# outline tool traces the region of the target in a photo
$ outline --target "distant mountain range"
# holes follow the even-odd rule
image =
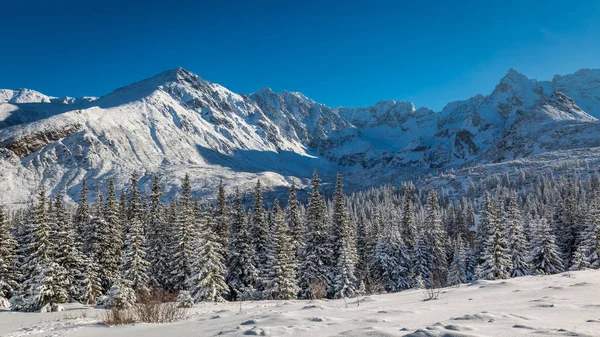
[[[167,198],[172,197],[186,172],[191,175],[195,194],[201,196],[213,190],[221,180],[229,187],[251,188],[259,178],[265,186],[276,191],[287,186],[294,179],[302,186],[314,169],[318,169],[324,180],[331,180],[337,171],[345,174],[347,188],[352,190],[392,183],[437,171],[510,161],[549,152],[566,153],[572,149],[600,147],[600,70],[582,69],[571,75],[557,76],[551,81],[533,80],[511,68],[491,93],[451,103],[438,112],[403,101],[382,101],[371,107],[352,108],[324,106],[297,92],[276,93],[267,87],[249,95],[235,93],[220,85],[207,81],[180,67],[116,90],[102,97],[56,98],[28,89],[0,90],[0,200],[10,204],[22,204],[42,183],[52,194],[63,189],[72,199],[77,197],[83,177],[87,178],[92,190],[113,176],[118,186],[124,186],[134,171],[142,176],[141,185],[147,185],[152,174],[158,173]]]

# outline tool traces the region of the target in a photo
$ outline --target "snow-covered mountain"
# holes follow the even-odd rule
[[[213,189],[221,180],[230,187],[250,188],[258,179],[275,190],[288,185],[293,178],[304,182],[316,167],[327,181],[339,170],[351,178],[345,180],[351,189],[379,185],[437,170],[512,160],[551,151],[600,146],[600,71],[584,69],[572,75],[556,76],[553,81],[535,81],[511,69],[490,94],[448,104],[441,112],[418,108],[409,102],[384,101],[365,108],[328,107],[295,92],[276,93],[266,87],[250,95],[238,94],[178,67],[117,90],[103,97],[63,98],[50,97],[32,90],[0,90],[0,187],[5,203],[21,203],[42,184],[52,191],[65,190],[72,198],[78,193],[81,181],[85,176],[93,189],[112,177],[123,187],[133,171],[142,175],[142,184],[147,184],[151,174],[159,173],[167,197],[172,196],[185,173],[190,173],[196,193],[201,195]]]

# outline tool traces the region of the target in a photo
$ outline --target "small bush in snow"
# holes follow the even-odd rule
[[[40,313],[55,312],[61,312],[65,310],[63,306],[62,305],[54,304],[46,304],[46,305],[42,307],[39,311]]]
[[[101,308],[108,308],[109,306],[109,302],[110,298],[107,296],[100,296],[99,298],[98,296],[96,303],[96,307]]]
[[[186,318],[186,308],[180,307],[178,302],[173,294],[157,289],[152,289],[137,293],[137,302],[128,307],[111,306],[111,309],[107,311],[104,320],[107,325],[113,325],[130,324],[138,322],[153,323],[164,323],[177,321]]]
[[[136,296],[134,290],[130,287],[124,284],[119,282],[114,284],[111,288],[109,292],[108,298],[107,307],[121,309],[126,309],[132,307],[136,302]]]
[[[180,308],[191,308],[194,306],[194,302],[189,291],[181,291],[178,296],[176,300],[177,303]]]
[[[186,309],[179,306],[174,295],[158,289],[151,289],[151,290],[139,293],[138,296],[138,303],[133,308],[139,321],[149,323],[164,323],[177,321],[186,317]]]

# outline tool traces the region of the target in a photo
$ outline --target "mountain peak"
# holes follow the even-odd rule
[[[504,82],[512,82],[529,81],[530,79],[525,75],[514,68],[510,68],[507,72],[505,76],[501,79],[501,83]]]
[[[173,82],[186,81],[186,82],[195,81],[201,81],[202,79],[196,74],[181,67],[177,67],[162,72],[150,78],[141,81],[136,83],[145,82],[151,82],[157,86],[162,85]]]

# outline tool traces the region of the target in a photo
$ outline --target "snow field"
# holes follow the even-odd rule
[[[107,327],[100,322],[104,311],[75,304],[65,305],[66,312],[42,313],[0,312],[0,336],[12,337],[23,336],[125,336],[129,337],[188,336],[237,336],[254,335],[277,336],[443,336],[447,337],[504,336],[600,336],[600,271],[587,270],[546,276],[530,276],[498,281],[479,281],[456,288],[443,288],[438,300],[424,301],[425,296],[421,290],[410,290],[397,293],[360,297],[360,306],[354,298],[348,300],[348,308],[343,300],[285,301],[254,301],[241,303],[237,302],[215,303],[202,303],[189,310],[189,318],[180,322],[165,324],[141,324],[113,327]]]

